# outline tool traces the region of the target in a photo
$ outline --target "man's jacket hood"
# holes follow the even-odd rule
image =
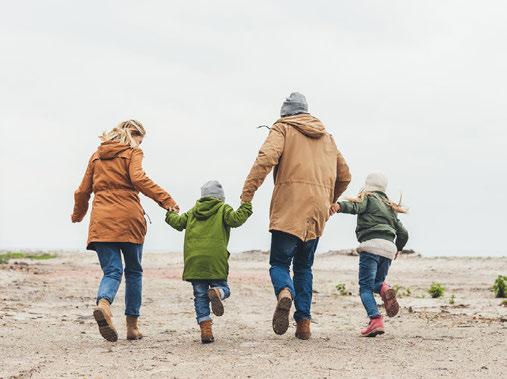
[[[309,114],[305,113],[303,114],[299,114],[292,116],[283,117],[275,122],[275,124],[280,123],[292,126],[300,132],[308,137],[318,139],[326,135],[325,127],[320,120]]]

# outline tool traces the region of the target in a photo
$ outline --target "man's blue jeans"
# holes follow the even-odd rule
[[[124,271],[126,280],[125,293],[125,315],[137,317],[140,315],[140,309],[142,297],[142,276],[143,270],[141,265],[143,244],[104,242],[94,242],[94,248],[97,253],[100,263],[104,275],[100,283],[97,296],[97,304],[100,299],[106,299],[112,304],[119,288]],[[123,271],[122,256],[122,252],[125,263],[125,268]]]
[[[374,297],[374,293],[380,293],[380,290],[388,273],[389,268],[391,264],[391,260],[387,258],[378,255],[365,252],[361,252],[359,260],[359,276],[360,296],[364,307],[367,313],[369,318],[378,318],[380,315],[377,304]]]
[[[272,236],[270,256],[270,274],[275,293],[277,296],[283,288],[288,288],[294,300],[296,311],[294,315],[294,320],[311,319],[312,285],[313,279],[312,268],[314,260],[315,251],[318,244],[319,238],[305,242],[293,235],[284,232],[276,231],[272,231]],[[293,280],[290,275],[290,267],[293,262]]]
[[[211,288],[218,288],[222,294],[221,299],[224,300],[230,296],[230,289],[226,280],[190,280],[193,287],[194,299],[194,304],[196,316],[197,323],[201,323],[202,321],[211,320],[210,313],[210,305],[209,307],[210,300],[208,296],[208,290]]]

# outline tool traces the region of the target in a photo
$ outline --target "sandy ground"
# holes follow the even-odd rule
[[[240,254],[232,257],[230,281],[233,295],[226,302],[226,315],[215,319],[214,327],[216,343],[202,346],[194,318],[191,285],[180,280],[181,254],[146,253],[144,257],[145,272],[142,329],[146,338],[132,342],[125,340],[123,309],[123,285],[113,309],[120,340],[115,344],[101,339],[92,316],[95,293],[101,273],[94,253],[64,253],[54,260],[0,266],[0,377],[35,378],[70,377],[122,377],[185,378],[189,377],[296,378],[329,378],[336,377],[367,378],[504,377],[507,369],[507,311],[489,290],[495,276],[507,273],[507,258],[422,258],[402,257],[391,267],[390,281],[411,289],[412,295],[400,299],[402,310],[400,315],[386,321],[386,334],[375,338],[360,338],[357,333],[366,320],[357,292],[357,257],[317,256],[314,273],[313,338],[306,342],[295,338],[293,324],[284,336],[277,336],[270,330],[274,299],[267,271],[267,256],[259,254]],[[433,281],[441,281],[447,288],[445,298],[432,299],[424,292]],[[334,287],[339,282],[345,283],[354,295],[341,297]],[[455,305],[449,305],[450,294],[455,296]]]

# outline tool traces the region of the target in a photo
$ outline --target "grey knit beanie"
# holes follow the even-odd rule
[[[280,113],[281,117],[291,116],[302,113],[308,113],[308,105],[305,96],[298,92],[292,92],[282,105]]]
[[[365,191],[370,192],[378,191],[385,192],[387,187],[388,181],[387,177],[384,174],[380,173],[372,173],[367,176],[364,188]]]
[[[225,199],[224,191],[222,186],[219,182],[215,180],[211,180],[204,184],[201,188],[201,197],[213,197],[218,199],[222,201],[226,200]]]

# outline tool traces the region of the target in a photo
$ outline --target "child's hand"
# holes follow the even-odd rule
[[[396,253],[394,257],[394,260],[396,260],[401,253],[401,251],[399,251],[397,252]]]
[[[339,203],[335,203],[331,205],[329,211],[329,216],[331,216],[338,212],[340,212],[341,208]]]

